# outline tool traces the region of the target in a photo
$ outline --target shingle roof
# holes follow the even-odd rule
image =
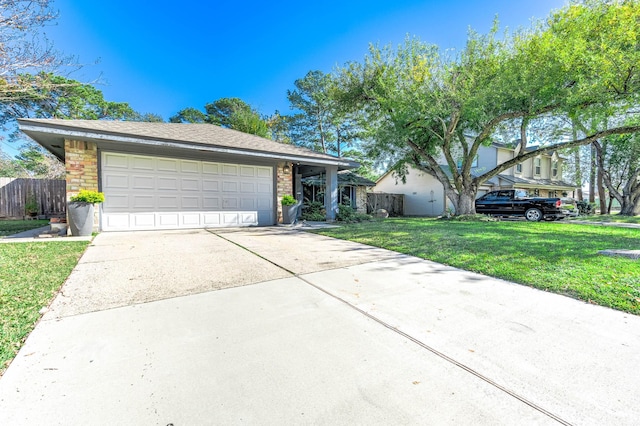
[[[39,126],[45,133],[49,129],[64,130],[138,139],[155,140],[181,143],[185,145],[203,145],[230,148],[251,152],[259,152],[272,153],[335,161],[340,159],[334,156],[313,151],[305,148],[273,141],[265,138],[209,124],[141,122],[123,121],[41,119],[18,119],[21,128],[28,126]]]

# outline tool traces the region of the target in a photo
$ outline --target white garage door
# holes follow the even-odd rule
[[[102,205],[102,227],[103,231],[167,229],[241,226],[270,225],[274,223],[273,194],[273,171],[272,167],[198,161],[116,153],[102,152],[102,189],[105,194],[105,201]]]

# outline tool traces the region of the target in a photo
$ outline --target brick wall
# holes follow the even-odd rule
[[[82,141],[65,140],[65,165],[66,169],[67,201],[71,195],[76,195],[81,189],[98,191],[98,169],[97,148],[95,143]]]
[[[98,191],[98,168],[97,147],[95,143],[82,141],[69,140],[65,140],[65,157],[67,202],[71,196],[75,195],[81,190],[87,190]],[[96,230],[99,223],[98,209],[97,204],[94,213],[94,230]]]
[[[276,179],[277,187],[276,191],[277,199],[277,222],[280,223],[282,222],[282,209],[281,200],[284,195],[293,195],[293,174],[291,164],[282,162],[277,164],[276,171]],[[288,170],[285,170],[285,164],[289,164]]]

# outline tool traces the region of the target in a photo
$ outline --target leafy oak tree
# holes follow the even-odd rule
[[[370,153],[390,160],[400,174],[410,164],[439,179],[458,214],[475,213],[474,202],[478,188],[482,183],[521,162],[547,152],[585,145],[610,135],[635,133],[640,130],[639,125],[627,125],[615,118],[633,112],[638,103],[640,51],[637,47],[640,30],[640,6],[637,0],[613,1],[586,0],[572,3],[529,28],[499,36],[497,23],[486,36],[471,32],[465,49],[455,57],[445,55],[435,46],[410,37],[398,48],[372,46],[363,63],[350,63],[338,73],[342,90],[340,100],[361,113],[374,141],[367,147]],[[521,141],[515,157],[490,170],[470,171],[480,146],[490,144],[499,130],[506,128]],[[588,134],[578,138],[571,138],[571,131],[544,123],[570,123],[570,118],[593,114],[595,110],[610,117]],[[530,149],[529,142],[532,129],[536,129],[538,149]]]
[[[262,117],[258,111],[242,100],[238,98],[221,98],[204,106],[205,112],[199,110],[191,107],[183,109],[169,119],[170,122],[179,123],[209,123],[255,135],[267,138],[271,138],[271,132],[268,121]]]
[[[640,134],[631,134],[610,136],[601,141],[594,141],[593,144],[597,152],[597,160],[598,170],[611,197],[617,200],[621,206],[620,214],[632,216],[640,215]]]

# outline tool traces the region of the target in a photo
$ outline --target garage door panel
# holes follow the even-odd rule
[[[176,213],[158,213],[157,216],[157,225],[160,227],[177,227],[180,222],[180,214]]]
[[[135,229],[135,228],[142,229],[152,229],[156,227],[155,214],[153,213],[138,213],[134,214],[131,214],[131,227]]]
[[[182,198],[181,196],[181,207],[183,210],[187,209],[191,210],[195,209],[199,209],[200,199],[199,197],[187,197],[183,196]]]
[[[256,168],[252,166],[241,166],[240,169],[240,176],[252,178],[255,177],[256,172],[255,170]]]
[[[198,213],[186,213],[181,215],[181,225],[188,227],[196,227],[200,226],[201,222],[202,215]]]
[[[240,185],[240,192],[243,193],[255,193],[256,191],[256,184],[252,182],[241,182]]]
[[[219,197],[203,197],[203,208],[210,210],[217,210],[221,208],[221,202]]]
[[[238,192],[238,182],[232,181],[223,181],[222,184],[222,191],[225,192],[234,192],[232,193]]]
[[[222,174],[228,176],[237,176],[238,174],[238,167],[237,165],[233,165],[223,164],[222,167]]]
[[[118,194],[110,193],[108,197],[105,197],[105,202],[104,200],[103,208],[109,210],[113,209],[116,210],[128,210],[130,206],[130,199],[129,195],[123,194]]]
[[[153,211],[155,207],[154,197],[150,195],[145,195],[133,194],[131,197],[132,201],[131,208],[140,210],[143,209]]]
[[[203,162],[202,165],[202,172],[203,174],[212,175],[218,175],[220,172],[219,168],[219,164],[215,163],[211,163]]]
[[[202,184],[202,189],[203,191],[214,192],[219,192],[220,182],[216,180],[207,179],[203,179]]]
[[[114,213],[107,216],[105,220],[105,226],[110,229],[130,229],[130,215],[127,213]]]
[[[101,183],[106,199],[101,208],[103,230],[158,229],[265,225],[274,224],[273,167],[207,162],[138,155],[103,152]]]
[[[153,157],[133,156],[131,164],[132,170],[140,171],[145,170],[151,171],[155,170],[155,162]]]
[[[236,226],[240,224],[238,214],[237,212],[234,213],[223,213],[222,217],[223,221],[223,225],[228,226]]]
[[[257,213],[255,212],[241,212],[240,214],[239,212],[240,220],[240,224],[246,226],[256,225],[258,224]]]
[[[157,160],[157,170],[161,172],[174,173],[178,172],[178,160],[170,159],[163,159],[161,158]]]
[[[164,195],[158,197],[158,208],[161,210],[178,210],[180,207],[179,197],[176,195]]]
[[[199,191],[200,189],[200,180],[197,179],[183,178],[181,180],[181,190],[184,191]]]
[[[221,213],[207,213],[203,214],[203,225],[206,226],[216,227],[221,225],[222,223]]]
[[[241,201],[241,209],[244,210],[254,210],[256,209],[256,205],[257,203],[255,199],[251,198],[242,198]]]
[[[200,162],[194,161],[182,160],[180,163],[180,169],[182,173],[184,173],[195,174],[200,172],[199,163]]]
[[[270,198],[259,198],[257,201],[257,209],[260,210],[270,210],[272,207],[272,199]]]
[[[225,209],[233,209],[233,210],[237,209],[240,203],[239,202],[238,198],[233,197],[231,198],[223,198],[222,208]]]
[[[257,186],[257,192],[260,194],[267,194],[270,196],[271,196],[272,190],[272,186],[271,184],[263,183],[258,183]]]
[[[272,170],[271,168],[263,167],[256,167],[257,173],[257,177],[263,179],[271,179],[272,175]]]
[[[156,180],[157,184],[157,189],[161,191],[174,191],[178,190],[178,179],[174,177],[159,176]]]
[[[131,189],[138,190],[153,190],[156,185],[154,176],[150,175],[134,175],[131,179]]]
[[[128,155],[111,153],[105,153],[103,157],[103,167],[115,168],[116,169],[129,169],[129,161],[130,157]]]
[[[106,177],[104,184],[105,187],[112,189],[129,189],[129,176],[125,174],[111,174]]]

